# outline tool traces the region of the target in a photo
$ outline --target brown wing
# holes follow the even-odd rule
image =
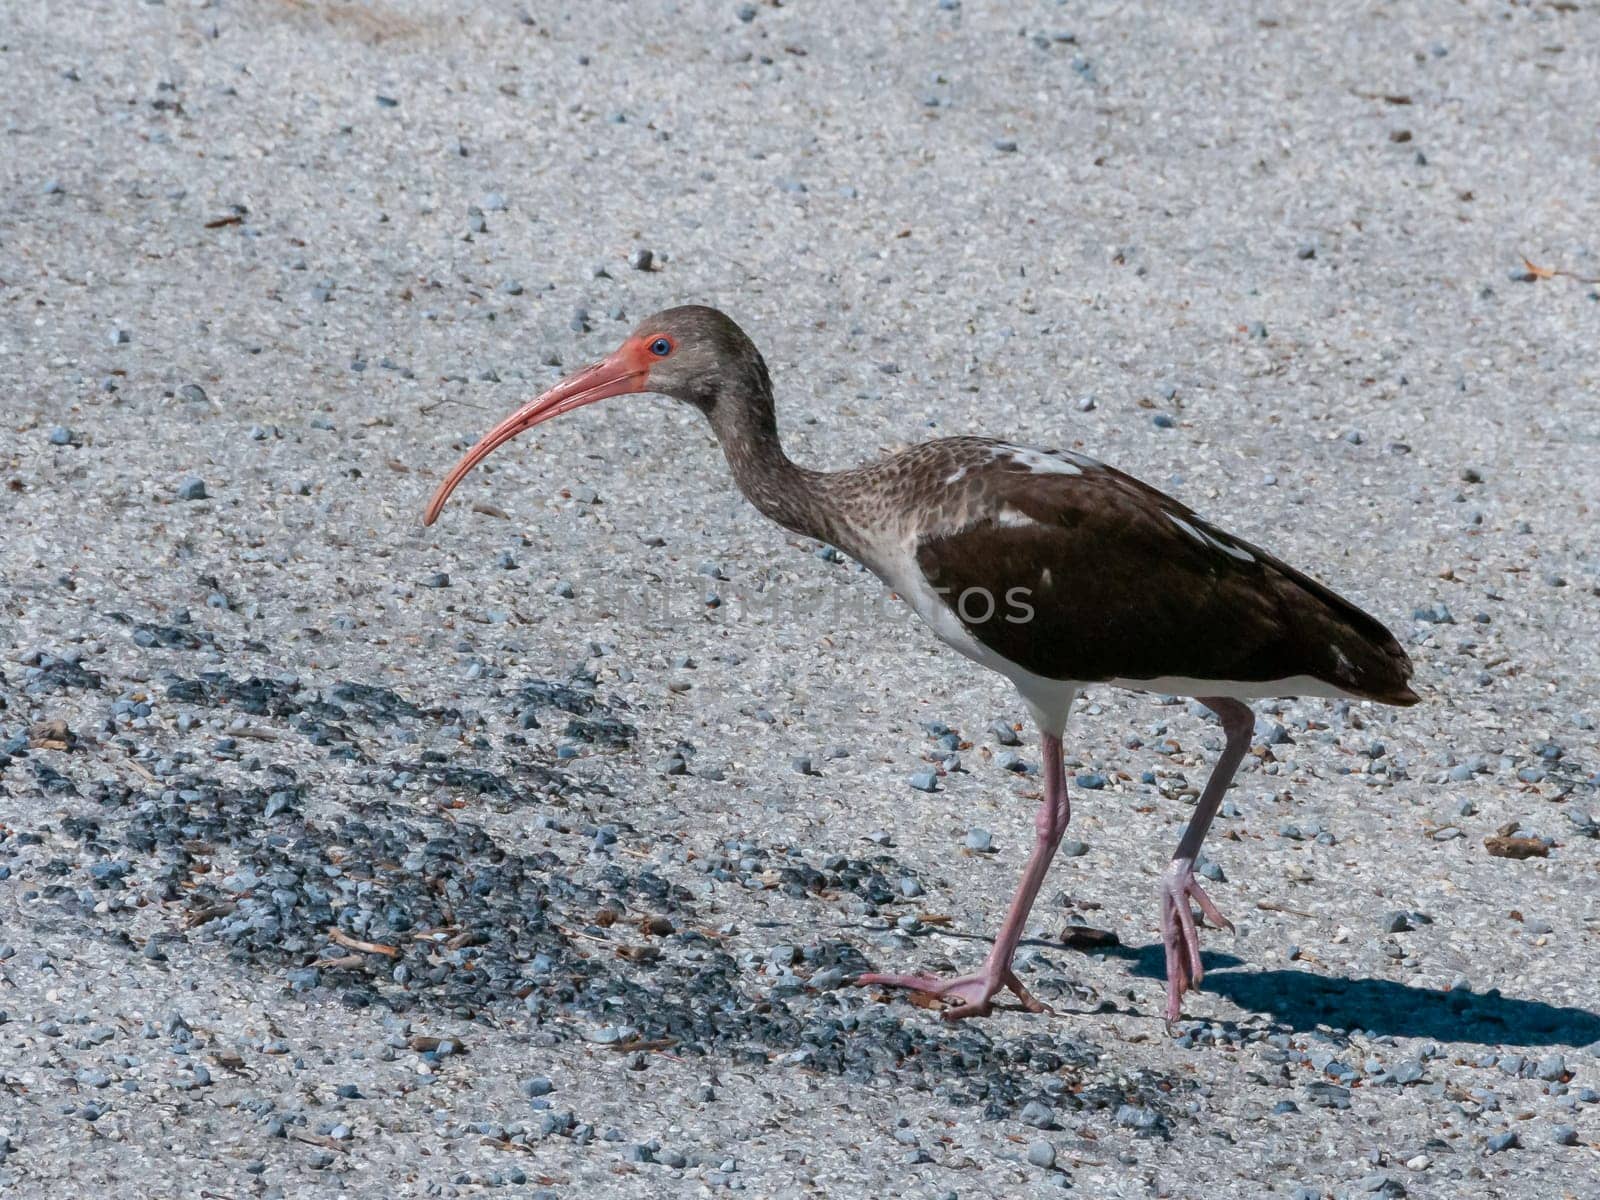
[[[1349,693],[1393,704],[1415,704],[1409,658],[1381,623],[1328,588],[1251,544],[1218,530],[1180,502],[1121,472],[1084,459],[1081,474],[1039,472],[1000,460],[971,484],[985,494],[975,508],[986,516],[956,532],[927,536],[917,544],[917,564],[972,634],[988,647],[1042,677],[1088,681],[1174,677],[1254,683],[1310,675]]]

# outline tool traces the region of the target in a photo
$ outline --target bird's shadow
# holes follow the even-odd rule
[[[1499,1046],[1582,1046],[1600,1041],[1600,1012],[1505,996],[1497,988],[1478,993],[1469,989],[1439,990],[1415,987],[1385,979],[1326,976],[1296,969],[1229,969],[1243,966],[1243,960],[1223,952],[1207,951],[1201,956],[1206,971],[1201,991],[1220,995],[1242,1008],[1267,1015],[1301,1032],[1321,1025],[1336,1028],[1361,1028],[1377,1034]],[[1154,943],[1143,946],[1111,946],[1097,952],[1128,961],[1133,975],[1165,981],[1165,963],[1162,945]]]

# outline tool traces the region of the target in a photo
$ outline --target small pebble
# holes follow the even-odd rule
[[[1022,1123],[1035,1128],[1049,1128],[1055,1124],[1055,1112],[1050,1106],[1038,1101],[1030,1101],[1023,1109],[1019,1118]]]
[[[1392,911],[1385,914],[1380,921],[1380,930],[1385,933],[1398,933],[1412,930],[1412,925],[1408,914],[1398,911]]]
[[[1558,1081],[1565,1075],[1567,1068],[1564,1056],[1559,1053],[1551,1053],[1539,1059],[1535,1068],[1535,1077],[1544,1081]]]

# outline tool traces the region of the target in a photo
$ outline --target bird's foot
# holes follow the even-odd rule
[[[1195,918],[1188,901],[1193,899],[1207,920],[1217,927],[1233,932],[1234,927],[1207,895],[1195,878],[1192,861],[1174,860],[1161,884],[1161,923],[1167,975],[1167,1021],[1176,1021],[1180,1014],[1181,998],[1186,991],[1197,989],[1203,978],[1203,973]]]
[[[1023,1008],[1032,1013],[1049,1013],[1052,1009],[1031,995],[1009,967],[997,967],[987,963],[981,971],[967,976],[949,979],[930,975],[865,974],[856,979],[859,986],[873,985],[908,989],[956,1003],[941,1013],[945,1020],[952,1021],[975,1016],[987,1016],[993,1011],[993,998],[1005,988],[1016,994]]]

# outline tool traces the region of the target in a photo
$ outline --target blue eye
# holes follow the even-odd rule
[[[673,346],[672,342],[666,337],[658,337],[650,343],[648,348],[650,353],[658,357],[664,357],[671,353]]]

